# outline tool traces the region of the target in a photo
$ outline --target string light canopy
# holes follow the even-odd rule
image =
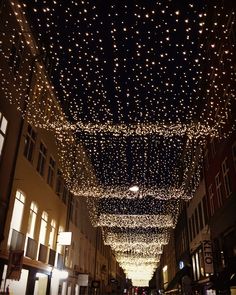
[[[113,214],[115,215],[109,214],[102,214],[99,218],[98,224],[96,225],[103,227],[113,227],[117,225],[119,225],[122,227],[128,227],[132,228],[137,227],[144,227],[142,228],[151,227],[174,227],[174,223],[173,219],[171,215],[166,215],[162,214],[158,215],[123,215]]]
[[[138,268],[130,265],[133,258],[127,251],[146,257],[152,253],[156,260],[159,247],[168,242],[168,234],[149,232],[145,235],[142,231],[151,227],[163,227],[169,234],[169,227],[173,227],[176,221],[170,214],[173,205],[161,206],[154,203],[160,212],[146,212],[147,208],[136,199],[146,200],[151,196],[159,202],[173,200],[178,209],[179,200],[192,198],[200,177],[201,157],[195,156],[201,151],[207,137],[225,137],[224,128],[231,110],[231,101],[235,100],[233,56],[234,44],[231,40],[235,16],[234,11],[226,12],[226,8],[218,1],[162,1],[143,2],[137,1],[109,1],[102,5],[91,0],[54,1],[36,0],[19,2],[12,0],[11,4],[21,32],[19,37],[14,31],[9,41],[13,46],[24,43],[22,53],[27,48],[22,66],[26,65],[29,60],[35,64],[29,63],[29,70],[21,74],[16,60],[12,60],[11,48],[4,48],[3,55],[9,63],[11,72],[20,74],[12,88],[10,73],[0,72],[2,89],[9,101],[16,104],[17,108],[29,122],[35,126],[53,132],[57,140],[61,167],[68,186],[76,196],[87,196],[92,222],[107,229],[104,238],[116,252],[117,258],[122,253],[128,256],[122,262],[128,276],[136,286],[147,286],[155,269],[154,263],[148,266],[143,263]],[[136,201],[124,214],[119,212],[130,198]],[[30,84],[29,72],[35,78],[34,90]],[[115,227],[121,227],[123,232],[114,234]],[[4,22],[3,28],[9,30],[9,22]],[[141,233],[129,231],[140,227]],[[117,212],[110,212],[114,204]],[[138,187],[130,189],[133,183]],[[132,208],[139,213],[132,214]],[[33,37],[33,30],[37,45]]]

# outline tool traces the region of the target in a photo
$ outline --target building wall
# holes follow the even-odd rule
[[[70,190],[76,189],[77,182],[70,183],[70,160],[62,161],[61,150],[64,143],[60,141],[62,134],[54,131],[50,127],[51,119],[60,118],[66,124],[64,116],[47,75],[46,68],[35,41],[31,33],[26,19],[17,0],[12,1],[5,1],[1,10],[1,27],[7,28],[2,37],[4,53],[0,58],[1,66],[1,89],[0,110],[9,121],[6,138],[0,163],[0,193],[2,226],[6,220],[4,228],[4,238],[0,248],[0,274],[2,281],[1,290],[3,290],[5,273],[10,257],[14,251],[24,250],[22,275],[20,281],[6,280],[11,292],[15,294],[40,294],[55,294],[68,292],[72,295],[89,291],[87,287],[79,287],[78,280],[80,273],[89,275],[89,289],[93,280],[99,280],[102,288],[95,294],[103,294],[106,287],[111,277],[124,279],[123,273],[117,265],[115,258],[109,246],[104,246],[100,230],[92,227],[85,198],[76,198]],[[11,232],[11,222],[14,211],[14,204],[17,191],[22,192],[25,198],[22,223],[18,230],[14,232],[17,238],[8,242],[8,237]],[[30,207],[34,201],[38,208],[33,239],[36,251],[31,257],[26,256],[26,246],[29,242],[28,235],[30,215]],[[45,210],[48,214],[48,223],[46,229],[46,238],[43,244],[46,255],[43,259],[38,256],[38,249],[42,214]],[[27,135],[29,125],[34,130],[36,137],[32,159],[28,159],[24,153],[27,142]],[[72,231],[72,244],[64,247],[58,243],[58,234],[62,231]],[[38,165],[41,143],[47,148],[44,173],[39,173]],[[82,162],[86,167],[88,180],[96,181],[89,161],[86,157]],[[48,184],[48,174],[51,156],[55,162],[53,182]],[[53,229],[51,225],[52,219],[56,222],[53,244],[49,246],[50,234]],[[19,43],[14,41],[13,35],[21,35],[22,52],[18,47]],[[14,47],[15,61],[11,64],[11,47]],[[52,253],[56,254],[56,259],[53,263]],[[78,171],[85,168],[78,166]],[[60,179],[60,189],[57,187]]]

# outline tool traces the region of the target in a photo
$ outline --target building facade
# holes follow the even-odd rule
[[[114,288],[119,289],[123,288],[125,278],[124,274],[117,263],[110,247],[104,245],[100,229],[92,227],[89,216],[86,200],[82,198],[77,198],[73,192],[80,179],[74,178],[79,176],[80,169],[86,170],[88,181],[96,181],[93,172],[82,146],[78,147],[81,152],[74,156],[70,151],[74,146],[75,141],[69,131],[59,130],[52,125],[52,121],[56,119],[64,126],[67,122],[61,108],[48,75],[42,52],[36,43],[20,3],[16,1],[4,1],[1,6],[1,27],[5,29],[1,33],[1,38],[3,51],[0,58],[1,71],[0,130],[0,183],[1,219],[0,232],[1,236],[0,255],[0,262],[1,292],[8,292],[21,295],[26,294],[100,294],[111,293]],[[86,169],[72,164],[72,156],[76,164],[86,165]],[[109,288],[112,278],[116,280],[116,285]],[[67,132],[65,137],[63,132]]]

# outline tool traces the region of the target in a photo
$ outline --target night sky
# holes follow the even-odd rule
[[[200,24],[203,14],[205,1],[196,1],[150,1],[62,1],[32,1],[26,2],[27,15],[36,38],[40,40],[42,56],[48,63],[48,70],[65,112],[71,122],[123,124],[136,123],[189,123],[194,121],[204,100],[204,96],[199,97],[199,86],[201,82],[202,55],[203,51],[200,45]],[[91,135],[78,128],[77,133],[78,140],[87,148],[98,178],[103,185],[128,185],[138,183],[147,186],[169,186],[174,184],[178,186],[181,181],[182,157],[187,139],[175,137],[171,141],[157,135],[141,137],[117,137],[110,134]]]

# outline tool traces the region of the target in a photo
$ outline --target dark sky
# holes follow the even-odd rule
[[[48,60],[50,75],[62,105],[71,122],[80,122],[122,124],[139,123],[163,123],[174,124],[179,122],[188,123],[195,120],[204,97],[199,98],[199,88],[201,84],[202,52],[199,35],[200,25],[203,15],[205,1],[197,0],[189,1],[54,1],[32,0],[26,2],[26,10],[33,32],[41,45],[42,57]],[[127,185],[138,183],[148,186],[164,186],[179,185],[181,180],[182,154],[185,148],[186,138],[174,138],[170,141],[161,136],[118,137],[107,134],[93,135],[85,133],[78,128],[77,133],[78,140],[86,146],[100,182],[106,185]]]

